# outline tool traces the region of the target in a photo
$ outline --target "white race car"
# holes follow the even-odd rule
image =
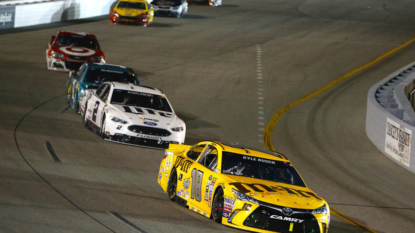
[[[100,86],[97,90],[87,90],[86,97],[82,99],[81,112],[84,119],[84,123],[86,127],[107,140],[120,143],[139,146],[165,149],[168,148],[170,143],[175,144],[184,144],[186,129],[184,121],[177,117],[167,98],[160,89],[128,83],[106,82]]]

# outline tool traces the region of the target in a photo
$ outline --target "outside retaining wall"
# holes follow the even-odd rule
[[[414,119],[411,119],[414,113],[409,101],[405,95],[404,90],[415,78],[415,62],[414,62],[393,73],[372,87],[369,91],[367,101],[366,132],[368,137],[379,150],[393,161],[408,170],[415,173],[415,149],[411,146],[415,143],[412,136],[415,132]]]
[[[0,2],[0,29],[14,28],[44,24],[68,20],[80,19],[105,15],[109,14],[110,10],[118,0],[46,0],[42,1],[36,0],[26,0],[24,1],[16,1]]]

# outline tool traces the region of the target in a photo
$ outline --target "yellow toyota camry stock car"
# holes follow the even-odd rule
[[[253,232],[277,232],[286,233],[291,232],[300,233],[327,233],[330,220],[330,212],[328,203],[308,188],[297,171],[288,159],[281,154],[224,143],[204,141],[192,146],[171,144],[166,151],[161,163],[158,178],[158,182],[171,200],[175,201],[191,210],[225,225]]]
[[[152,9],[150,4],[148,4],[146,0],[119,0],[115,6],[113,10],[111,10],[110,15],[110,23],[113,24],[121,23],[130,24],[135,24],[142,25],[145,27],[153,22],[154,14],[154,10]]]

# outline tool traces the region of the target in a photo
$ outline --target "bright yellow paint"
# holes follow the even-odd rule
[[[222,152],[228,152],[239,154],[240,158],[267,164],[274,162],[283,163],[295,169],[286,158],[279,154],[275,153],[270,154],[250,149],[234,147],[217,142],[205,141],[197,144],[193,147],[185,145],[170,144],[161,163],[157,181],[170,198],[179,198],[186,203],[189,209],[206,217],[213,217],[215,194],[222,188],[225,203],[234,203],[222,209],[227,210],[218,221],[225,225],[249,231],[260,232],[272,232],[263,229],[245,226],[244,221],[248,218],[252,219],[252,215],[259,205],[256,201],[267,203],[271,205],[311,211],[326,206],[326,213],[315,213],[314,216],[317,220],[320,230],[323,223],[329,225],[330,210],[327,202],[317,195],[307,187],[255,178],[234,174],[222,174]],[[293,224],[285,230],[293,229],[299,220],[294,220],[282,214],[270,213],[269,217],[274,216],[275,219],[281,218]],[[217,162],[215,167],[210,167],[203,164],[204,155],[217,155]],[[227,222],[233,212],[235,214],[230,223]],[[173,186],[168,185],[176,185],[175,191],[169,192]],[[243,169],[249,170],[249,166],[244,165]],[[193,157],[188,151],[195,151]],[[242,194],[239,198],[235,190]],[[255,199],[250,201],[246,197]],[[172,183],[175,179],[177,183]]]
[[[405,43],[393,49],[370,62],[338,78],[327,84],[321,88],[281,108],[274,114],[270,121],[267,125],[265,129],[264,136],[264,143],[266,148],[271,151],[275,151],[275,150],[272,144],[272,133],[274,128],[282,114],[289,109],[299,104],[308,100],[332,87],[338,83],[369,67],[375,64],[388,57],[399,50],[402,49],[415,42],[415,37]],[[376,233],[375,231],[364,225],[359,223],[336,210],[332,207],[330,207],[331,211],[336,215],[341,218],[359,227],[367,232]]]

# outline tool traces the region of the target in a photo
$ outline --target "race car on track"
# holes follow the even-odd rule
[[[110,20],[111,24],[123,23],[130,24],[135,24],[142,25],[145,27],[153,22],[154,15],[154,11],[149,3],[145,0],[120,0],[116,5],[112,11],[111,9],[110,16]]]
[[[186,0],[153,0],[151,4],[156,16],[173,16],[178,18],[182,17],[187,13],[188,9],[188,4]]]
[[[105,64],[85,63],[76,71],[70,72],[67,82],[68,98],[71,108],[74,109],[80,114],[80,105],[82,100],[86,95],[86,89],[96,89],[103,83],[108,81],[117,82],[131,83],[136,84],[140,84],[138,79],[133,70],[133,69],[121,66]]]
[[[81,109],[85,126],[105,139],[114,142],[145,147],[160,148],[168,148],[170,144],[183,144],[185,139],[186,129],[185,123],[179,118],[178,118],[165,95],[160,89],[128,83],[106,82],[100,86],[97,90],[87,90],[86,97],[82,99]]]
[[[64,71],[77,70],[84,62],[97,63],[105,63],[105,55],[101,49],[99,44],[95,35],[82,32],[77,32],[59,31],[56,36],[52,36],[50,41],[47,46],[46,52],[46,56],[47,68],[50,70]]]
[[[171,145],[166,151],[161,163],[158,178],[158,182],[171,200],[175,201],[191,210],[225,225],[253,232],[264,232],[327,233],[330,221],[330,212],[328,203],[308,188],[290,161],[282,154],[243,147],[238,145],[226,144],[218,142],[204,141],[193,146],[181,145]]]
[[[222,0],[187,0],[187,2],[191,5],[198,5],[213,6],[217,6],[222,5]]]

